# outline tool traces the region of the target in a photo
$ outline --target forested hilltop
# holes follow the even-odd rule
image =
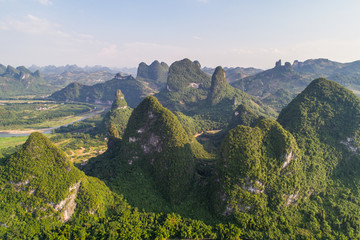
[[[11,127],[11,119],[18,119],[19,126],[28,120],[38,123],[25,113],[31,108],[40,106],[37,121],[53,111],[63,116],[95,110],[94,104],[112,105],[109,111],[86,122],[82,121],[56,130],[56,134],[47,135],[32,133],[23,145],[10,149],[0,160],[0,238],[9,239],[209,239],[360,239],[360,221],[358,217],[360,210],[359,194],[360,100],[354,93],[338,83],[324,78],[309,79],[319,75],[343,75],[354,77],[357,62],[344,64],[321,59],[282,65],[280,61],[271,70],[246,69],[248,76],[240,75],[240,80],[229,83],[229,68],[218,67],[204,71],[199,62],[185,59],[170,64],[156,61],[149,65],[140,63],[137,78],[127,75],[117,74],[111,80],[91,86],[73,82],[50,97],[62,102],[26,102],[4,103],[0,110],[0,124]],[[91,159],[76,159],[76,152],[81,154],[85,147],[98,149]],[[355,78],[341,83],[356,85]]]
[[[256,113],[247,106],[246,102],[236,108],[228,125],[224,130],[209,137],[208,144],[213,143],[208,153],[175,114],[161,105],[156,97],[146,97],[133,111],[123,112],[128,109],[122,91],[117,91],[112,109],[108,114],[104,123],[112,140],[107,151],[80,167],[81,171],[72,165],[61,150],[39,133],[32,134],[24,145],[15,153],[1,160],[2,209],[0,233],[3,238],[35,237],[45,239],[71,238],[75,239],[110,238],[132,239],[197,238],[221,239],[356,239],[360,237],[357,213],[360,209],[358,192],[360,175],[358,163],[360,99],[350,91],[334,82],[321,78],[313,81],[281,112],[277,120],[267,118]],[[214,73],[208,98],[212,99],[226,89],[224,71],[219,66]],[[123,130],[126,119],[120,117],[124,114],[130,114],[128,126]]]

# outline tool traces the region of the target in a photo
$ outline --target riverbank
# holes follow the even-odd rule
[[[82,115],[79,115],[77,119],[68,123],[59,125],[54,127],[46,128],[36,129],[16,130],[18,129],[10,130],[0,130],[0,138],[3,137],[23,136],[27,136],[31,134],[32,132],[51,133],[53,129],[54,130],[59,128],[63,126],[68,126],[76,122],[78,122],[94,116],[102,113],[107,109],[110,107],[103,107],[102,109],[98,110],[95,109],[94,111],[86,113]]]

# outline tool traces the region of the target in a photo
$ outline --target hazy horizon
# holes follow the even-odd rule
[[[360,24],[358,13],[360,3],[354,0],[342,1],[328,0],[292,2],[280,0],[275,1],[201,0],[178,0],[132,1],[128,0],[112,1],[26,0],[0,0],[0,28],[1,50],[0,63],[5,65],[20,66],[30,66],[34,64],[39,66],[75,64],[79,66],[137,67],[140,62],[150,63],[155,60],[169,63],[186,58],[199,61],[202,66],[215,67],[219,65],[229,67],[252,67],[264,69],[272,68],[277,60],[282,59],[283,62],[304,61],[308,59],[324,58],[339,62],[351,62],[360,59],[360,34],[357,30]]]

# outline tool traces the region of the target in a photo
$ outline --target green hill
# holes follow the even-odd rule
[[[111,138],[121,138],[123,134],[125,131],[128,121],[132,112],[132,109],[128,107],[121,90],[117,90],[115,95],[115,99],[114,100],[110,111],[104,116],[103,123],[104,128],[108,130],[110,139]]]
[[[178,121],[174,114],[162,107],[155,97],[147,97],[133,112],[130,118],[125,132],[121,150],[122,154],[121,161],[125,161],[127,165],[139,165],[144,169],[149,169],[157,186],[166,198],[174,202],[177,202],[184,198],[190,188],[194,173],[194,157],[191,150],[190,141],[187,134]]]
[[[186,120],[186,116],[194,118],[196,126],[184,126],[188,129],[199,129],[206,130],[219,129],[225,127],[230,119],[233,112],[240,103],[246,105],[259,115],[272,117],[276,115],[274,111],[257,99],[229,85],[226,80],[225,72],[221,67],[217,67],[211,79],[205,73],[201,71],[200,66],[187,59],[181,61],[173,63],[170,67],[168,79],[168,88],[155,95],[164,106],[175,112],[180,112],[183,114],[177,114],[181,122],[186,124],[192,122]]]
[[[72,165],[65,156],[65,154],[40,133],[32,133],[20,150],[6,159],[0,159],[0,210],[0,239],[7,239],[153,239],[176,238],[218,238],[225,239],[229,237],[237,237],[242,233],[238,228],[230,224],[219,224],[213,227],[201,221],[184,218],[177,214],[147,213],[131,207],[120,197],[112,192],[97,178],[89,177]]]
[[[318,226],[325,222],[332,231],[332,235],[343,236],[353,240],[360,237],[356,227],[359,222],[356,218],[345,216],[355,216],[359,211],[359,202],[354,199],[359,199],[359,158],[358,154],[360,114],[360,100],[350,91],[335,82],[321,78],[315,80],[285,108],[280,113],[278,120],[284,127],[294,135],[300,148],[304,153],[302,164],[306,174],[306,183],[304,187],[311,198],[309,205],[312,210],[308,208],[305,212],[313,211],[314,216],[310,220],[309,225]],[[327,235],[323,231],[317,231],[318,237]],[[317,214],[322,212],[321,216]]]
[[[222,202],[227,206],[222,209],[224,215],[228,215],[233,214],[240,222],[247,214],[251,217],[254,213],[260,215],[272,209],[275,210],[282,206],[287,206],[291,204],[290,195],[298,195],[301,188],[298,179],[302,173],[299,164],[301,156],[295,140],[291,134],[282,128],[280,124],[273,120],[262,119],[253,127],[240,125],[229,131],[222,144],[220,153],[220,157],[217,163],[218,179],[221,185],[220,190],[222,196],[218,201]]]
[[[152,65],[147,65],[147,64],[143,62],[139,64],[137,71],[137,80],[147,82],[151,88],[159,90],[160,89],[166,87],[168,73],[169,71],[169,67],[166,63],[162,62],[157,61],[157,60],[150,64]]]
[[[104,104],[111,105],[113,101],[113,97],[116,93],[117,89],[121,90],[125,97],[126,102],[128,103],[130,107],[136,107],[144,97],[153,93],[153,90],[147,87],[141,82],[135,79],[131,76],[122,76],[121,74],[117,74],[112,80],[107,81],[103,83],[96,84],[92,86],[88,86],[77,83],[72,83],[63,89],[59,91],[52,94],[49,98],[61,101],[71,101],[86,102],[98,104]]]
[[[296,94],[302,91],[307,85],[310,81],[309,79],[296,72],[292,67],[290,63],[285,63],[285,65],[281,65],[281,60],[276,63],[276,65],[274,68],[258,73],[258,74],[241,79],[232,83],[232,87],[233,86],[251,95],[256,96],[262,100],[266,101],[274,106],[279,111],[289,102],[282,102],[284,99],[280,96],[274,98],[274,94],[280,89],[290,92],[290,94]],[[266,98],[273,98],[272,101]],[[290,101],[293,97],[291,95]]]
[[[1,222],[0,236],[6,232],[13,232],[14,238],[26,235],[38,234],[41,231],[47,231],[77,217],[90,218],[105,217],[107,211],[114,202],[114,196],[102,182],[97,179],[86,176],[69,162],[64,153],[60,150],[44,136],[39,133],[32,133],[21,149],[9,157],[0,165],[1,187],[0,197],[2,200],[0,204],[1,206],[0,222]]]
[[[48,94],[57,89],[56,88],[46,83],[42,77],[39,71],[32,72],[26,68],[22,66],[15,68],[11,66],[7,66],[6,69],[2,64],[0,67],[0,98],[6,98],[19,96],[32,95],[42,96]]]
[[[88,66],[84,67],[80,67],[76,65],[72,65],[58,66],[50,65],[41,67],[33,65],[29,68],[33,71],[39,70],[42,74],[44,79],[47,83],[57,87],[62,88],[73,82],[75,82],[86,85],[92,85],[106,81],[112,79],[115,74],[119,72],[118,70],[107,68],[109,67],[97,66],[90,67]]]
[[[224,69],[226,73],[226,78],[229,83],[242,79],[246,77],[251,76],[263,71],[263,70],[250,67],[249,68],[237,67],[224,67]],[[210,75],[213,75],[215,68],[211,68],[205,67],[201,69],[206,73]]]

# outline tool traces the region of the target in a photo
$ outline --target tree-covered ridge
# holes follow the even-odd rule
[[[356,215],[360,211],[358,197],[359,181],[360,177],[358,148],[359,144],[360,100],[350,91],[332,81],[321,78],[315,80],[285,108],[280,113],[278,120],[285,128],[293,134],[297,141],[300,149],[304,154],[301,162],[306,178],[305,190],[312,200],[309,204],[313,216],[309,225],[317,226],[326,223],[327,232],[334,236],[341,236],[350,239],[356,239],[360,237],[358,226],[360,222],[357,217],[348,217]],[[323,237],[325,232],[313,227],[313,233]]]
[[[144,81],[151,85],[149,86],[154,89],[160,89],[166,87],[167,77],[168,77],[169,67],[166,63],[155,60],[155,61],[148,65],[142,61],[139,65],[137,71],[137,76],[136,78],[140,81]]]
[[[120,89],[116,91],[115,98],[112,105],[111,109],[104,117],[103,122],[104,128],[108,131],[109,135],[109,137],[114,138],[121,138],[123,134],[125,131],[128,121],[132,112],[132,109],[128,107],[125,99]]]
[[[300,146],[305,152],[304,165],[306,166],[310,187],[316,190],[324,190],[329,182],[329,178],[343,165],[340,172],[343,174],[350,171],[352,175],[356,176],[358,172],[353,172],[353,168],[348,169],[352,164],[356,164],[357,154],[357,150],[359,145],[360,105],[360,100],[350,91],[335,82],[321,78],[314,81],[285,108],[280,113],[278,120],[284,127],[294,134]]]
[[[93,85],[99,83],[104,82],[113,78],[114,74],[119,73],[115,69],[111,69],[107,67],[98,66],[88,67],[90,66],[81,67],[74,65],[58,66],[50,65],[41,67],[33,65],[29,68],[33,71],[39,70],[42,74],[45,82],[54,86],[60,87],[64,87],[73,82],[75,82],[86,85]]]
[[[7,159],[1,159],[0,164],[0,239],[21,239],[25,238],[38,239],[151,239],[178,238],[201,238],[220,239],[239,238],[241,230],[232,224],[219,224],[212,226],[208,225],[201,221],[182,217],[177,214],[162,214],[148,213],[129,206],[123,198],[109,191],[106,185],[96,178],[86,176],[69,162],[62,151],[49,141],[46,137],[39,133],[33,133],[20,150]],[[15,176],[20,171],[20,176]]]
[[[242,79],[246,77],[251,76],[263,71],[263,70],[251,67],[247,68],[241,67],[224,67],[224,69],[226,73],[226,78],[229,83]],[[210,75],[213,75],[215,68],[214,68],[205,67],[201,69],[206,73]]]
[[[14,233],[14,238],[24,235],[31,236],[53,228],[62,224],[62,223],[81,216],[85,218],[91,218],[104,217],[109,208],[114,202],[114,196],[104,184],[100,181],[86,176],[81,171],[74,167],[63,152],[59,149],[48,139],[40,133],[32,133],[26,142],[18,151],[1,162],[0,167],[0,180],[1,188],[0,197],[2,200],[0,204],[1,211],[0,218],[1,225],[0,234],[1,237],[10,233]]]
[[[263,116],[272,117],[276,115],[274,111],[257,99],[229,85],[226,80],[225,72],[221,67],[217,67],[212,77],[209,88],[203,88],[201,84],[196,83],[197,79],[201,79],[204,73],[200,74],[193,70],[193,75],[187,75],[186,81],[179,78],[180,75],[173,73],[174,77],[171,76],[171,71],[169,72],[168,83],[172,81],[186,82],[188,85],[180,91],[172,91],[171,88],[164,89],[159,93],[155,95],[164,106],[175,112],[180,112],[183,114],[178,114],[180,120],[184,123],[196,124],[198,126],[186,126],[187,129],[195,129],[208,130],[224,128],[230,119],[233,112],[239,104],[243,104],[247,106],[256,113]],[[187,59],[174,63],[170,68],[175,65],[178,72],[187,72],[187,64],[191,65],[195,69],[201,72],[199,66]],[[191,117],[196,121],[188,121],[185,116]]]
[[[303,62],[295,61],[294,60],[293,67],[295,71],[310,79],[316,79],[314,78],[324,77],[330,80],[332,80],[342,85],[351,89],[359,90],[360,88],[358,81],[360,75],[360,71],[359,69],[360,65],[360,61],[356,61],[347,63],[342,63],[333,61],[326,59],[310,59]]]
[[[273,120],[263,119],[252,128],[247,126],[240,125],[231,130],[225,138],[222,144],[220,152],[220,157],[217,163],[218,177],[221,186],[220,189],[222,196],[218,201],[223,201],[226,207],[223,214],[228,215],[232,214],[237,218],[242,219],[243,215],[262,214],[270,210],[276,210],[294,203],[299,198],[301,187],[299,179],[301,178],[301,168],[299,164],[301,160],[301,155],[294,138],[290,133],[282,128],[280,124]]]
[[[120,89],[124,95],[126,101],[130,107],[136,107],[141,101],[145,97],[153,93],[153,90],[144,85],[144,83],[139,81],[135,79],[131,76],[122,76],[121,74],[117,74],[112,80],[107,81],[103,83],[96,84],[92,86],[88,86],[77,83],[72,83],[63,89],[57,92],[53,93],[49,98],[62,101],[74,101],[96,103],[111,105],[113,101],[113,97],[118,89]]]
[[[169,73],[167,81],[167,87],[168,91],[172,91],[177,92],[185,91],[189,88],[209,89],[211,82],[209,76],[202,71],[199,65],[193,62],[188,59],[182,59],[184,60],[174,62],[169,69]]]
[[[293,70],[292,65],[288,62],[281,66],[281,61],[278,61],[275,67],[271,69],[264,71],[252,76],[247,77],[232,83],[232,87],[233,86],[251,95],[256,96],[262,99],[272,98],[280,88],[290,92],[292,94],[296,94],[302,91],[307,85],[310,81],[310,79],[306,78],[300,74]],[[279,100],[277,101],[267,101],[279,110],[287,104],[288,102],[279,106],[277,105],[284,99],[280,96],[274,98]]]
[[[194,157],[191,149],[189,137],[173,113],[161,106],[155,97],[147,97],[134,110],[129,120],[124,136],[121,151],[121,161],[125,161],[126,165],[137,165],[150,170],[155,181],[164,196],[170,200],[176,202],[181,200],[189,189],[194,175]]]
[[[32,72],[28,69],[23,66],[20,66],[16,68],[9,66],[5,67],[4,65],[0,65],[0,97],[3,98],[28,95],[38,95],[36,96],[45,95],[50,93],[57,88],[55,88],[52,86],[46,83],[42,77],[39,71]]]

